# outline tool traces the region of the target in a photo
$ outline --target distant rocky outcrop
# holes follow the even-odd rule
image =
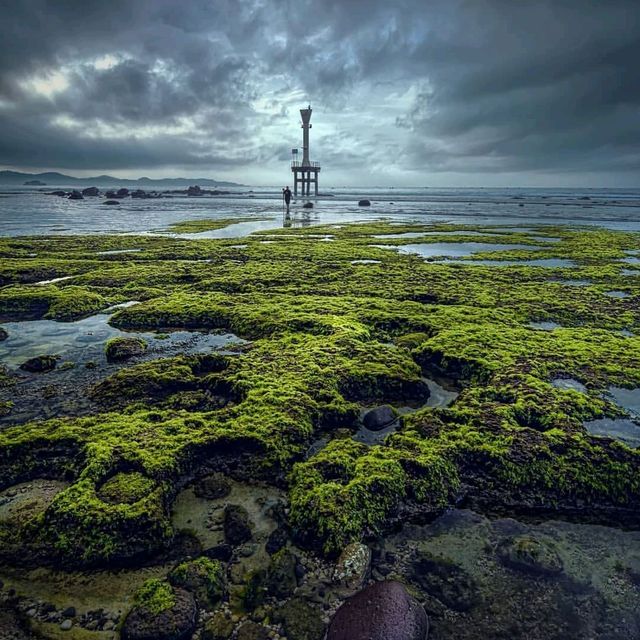
[[[81,192],[77,190],[73,190],[70,195],[68,199],[73,200],[79,200],[84,199],[84,197]]]
[[[28,180],[30,181],[25,181],[24,184],[26,186],[46,186],[46,183],[43,182],[39,180]]]
[[[82,190],[82,192],[81,192],[83,196],[88,196],[93,197],[97,196],[101,193],[100,192],[98,188],[94,186],[90,187],[88,187]]]

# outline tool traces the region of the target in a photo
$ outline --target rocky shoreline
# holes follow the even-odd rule
[[[638,234],[556,227],[527,233],[496,228],[374,223],[260,233],[240,245],[224,240],[184,240],[177,237],[98,236],[0,239],[0,321],[10,324],[0,349],[25,322],[73,322],[118,304],[107,323],[121,334],[96,341],[102,355],[87,369],[85,351],[69,351],[64,368],[51,352],[24,359],[28,372],[8,365],[0,375],[5,426],[0,431],[0,573],[3,610],[14,610],[19,626],[48,638],[108,639],[299,640],[470,638],[473,625],[486,637],[545,637],[582,638],[602,626],[614,640],[640,627],[630,604],[638,596],[636,538],[620,529],[640,530],[640,454],[623,441],[589,434],[585,424],[606,417],[638,424],[635,394],[640,385],[639,269],[626,259],[639,245]],[[181,354],[157,345],[175,330],[229,333],[245,341],[232,354],[212,348]],[[438,246],[484,242],[487,248],[456,263],[427,259],[400,250],[415,243]],[[20,404],[42,390],[73,392],[92,401],[57,403],[55,418],[27,417]],[[579,576],[575,557],[586,557],[593,540],[605,535],[621,544],[590,577]],[[546,604],[548,616],[531,608],[522,627],[504,593],[538,589],[531,603]],[[454,387],[439,403],[428,403],[441,376]],[[543,267],[526,264],[537,258],[575,265]],[[575,637],[567,624],[573,616],[583,620]],[[560,517],[571,523],[571,536],[553,522]],[[570,279],[587,280],[589,286],[564,285]],[[613,386],[627,390],[618,398],[607,392]],[[559,379],[576,380],[579,386],[554,384]],[[506,266],[482,266],[482,259]]]

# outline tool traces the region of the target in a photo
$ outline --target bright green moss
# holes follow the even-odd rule
[[[122,472],[116,474],[99,487],[98,496],[103,500],[114,504],[121,503],[132,504],[142,499],[146,496],[153,490],[155,483],[149,478],[138,472]]]
[[[148,579],[135,594],[135,601],[138,606],[143,607],[152,614],[157,615],[174,607],[176,603],[175,597],[170,585],[165,581],[158,579]]]
[[[40,474],[72,480],[41,516],[12,537],[20,544],[40,545],[65,564],[125,561],[158,550],[172,541],[169,514],[177,482],[213,455],[246,456],[252,477],[288,483],[292,524],[298,536],[332,553],[351,541],[379,531],[406,507],[435,511],[465,495],[492,504],[555,505],[559,508],[636,508],[640,503],[638,453],[620,444],[586,436],[582,421],[624,413],[601,397],[607,385],[640,386],[640,337],[621,335],[619,329],[640,329],[640,278],[622,275],[624,251],[638,246],[638,234],[591,229],[542,228],[534,234],[561,238],[547,246],[523,232],[456,225],[393,225],[373,223],[280,230],[243,239],[244,250],[234,246],[238,241],[125,236],[0,239],[0,255],[9,259],[0,300],[0,316],[72,319],[129,299],[143,303],[118,311],[110,322],[119,327],[137,329],[222,329],[254,341],[237,356],[170,357],[121,369],[91,390],[103,413],[19,425],[0,432],[0,477],[4,486]],[[501,268],[431,262],[371,245],[416,243],[416,238],[375,239],[372,234],[437,231],[418,242],[481,241],[544,246],[532,256],[574,260],[576,267],[552,269],[521,265]],[[363,405],[386,402],[416,406],[427,398],[422,376],[434,372],[453,378],[463,388],[455,403],[446,409],[423,409],[406,418],[404,428],[370,449],[348,438],[335,439],[308,460],[302,461],[309,446],[321,433],[330,437],[339,427],[353,428]],[[585,394],[552,386],[555,376],[577,378],[588,387]],[[42,274],[75,275],[73,280],[42,286],[27,285]],[[526,249],[485,255],[492,259],[523,258]],[[562,325],[554,331],[535,330],[528,323],[545,320]],[[446,231],[485,231],[486,236],[447,236]],[[588,279],[588,287],[564,285],[563,279]],[[631,296],[620,300],[603,294],[622,289]],[[353,260],[373,258],[380,264],[352,264]],[[313,236],[331,234],[329,243]]]

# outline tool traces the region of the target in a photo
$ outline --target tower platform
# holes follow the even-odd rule
[[[294,178],[294,195],[298,196],[298,185],[301,184],[301,195],[311,195],[311,185],[314,184],[314,194],[318,196],[318,175],[321,169],[320,164],[316,162],[311,162],[304,164],[302,162],[292,161],[291,168]]]

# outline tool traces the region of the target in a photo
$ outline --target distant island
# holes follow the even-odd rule
[[[226,181],[221,181],[205,178],[170,178],[154,179],[143,177],[134,180],[117,178],[109,175],[103,175],[92,177],[76,177],[54,172],[49,172],[34,174],[4,170],[0,174],[0,185],[20,185],[37,186],[56,185],[60,186],[91,185],[131,185],[136,186],[149,185],[186,186],[197,184],[207,186],[217,186],[236,187],[245,186],[238,183]]]

